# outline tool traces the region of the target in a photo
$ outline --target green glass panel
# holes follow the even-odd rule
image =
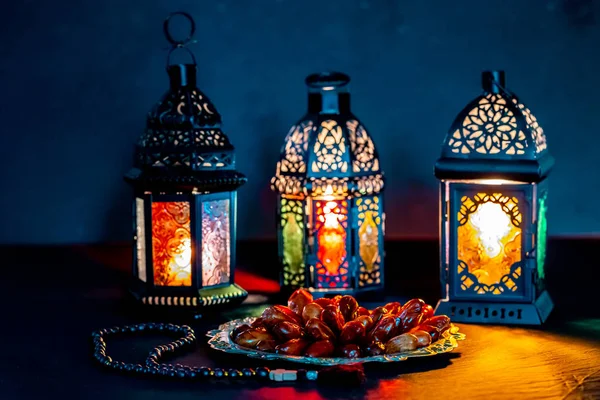
[[[546,213],[547,209],[546,204],[546,197],[544,196],[539,199],[539,211],[537,229],[537,267],[538,275],[540,279],[545,279],[545,261],[546,255],[547,233],[547,224]]]

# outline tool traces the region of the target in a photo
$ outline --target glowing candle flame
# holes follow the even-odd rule
[[[490,258],[494,258],[500,254],[502,250],[502,245],[501,240],[511,231],[511,222],[509,216],[504,212],[499,204],[489,202],[480,205],[475,213],[473,213],[470,220],[472,225],[477,231],[482,244],[484,245],[486,252]]]

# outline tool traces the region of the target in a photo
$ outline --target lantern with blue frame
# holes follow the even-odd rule
[[[363,125],[350,110],[349,76],[338,71],[309,75],[305,80],[308,87],[308,112],[289,131],[285,139],[271,188],[278,193],[277,214],[277,228],[281,268],[281,283],[284,293],[302,287],[310,290],[315,297],[337,294],[355,294],[382,289],[384,284],[384,220],[383,196],[384,179],[374,141]]]
[[[553,303],[545,287],[546,221],[548,186],[547,178],[555,161],[548,151],[544,131],[528,107],[515,95],[505,88],[505,76],[503,71],[487,71],[482,74],[483,92],[463,109],[456,118],[443,143],[442,153],[435,166],[435,176],[440,179],[441,198],[441,272],[442,298],[436,307],[436,314],[448,314],[453,321],[462,322],[511,324],[542,324],[551,312]]]

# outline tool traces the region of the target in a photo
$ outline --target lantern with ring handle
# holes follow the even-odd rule
[[[247,181],[245,176],[236,170],[234,148],[221,128],[221,117],[207,96],[196,87],[196,59],[186,46],[191,42],[196,25],[188,13],[178,12],[170,15],[164,22],[164,34],[172,45],[167,58],[167,71],[170,81],[170,88],[148,115],[146,130],[136,145],[134,167],[124,177],[134,188],[134,254],[132,294],[145,305],[173,307],[186,311],[215,306],[238,304],[247,297],[247,292],[234,283],[236,231],[236,190]],[[170,32],[170,24],[174,16],[185,17],[191,25],[191,32],[185,40],[175,40]],[[193,63],[183,64],[170,64],[171,53],[180,49],[188,52]]]

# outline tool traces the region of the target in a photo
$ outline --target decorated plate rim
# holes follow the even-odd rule
[[[247,317],[245,318],[235,319],[220,325],[217,329],[211,330],[205,334],[210,338],[208,344],[213,349],[227,353],[234,354],[241,354],[253,358],[257,358],[265,360],[277,360],[324,366],[372,362],[395,362],[407,360],[409,358],[429,356],[447,353],[458,347],[458,341],[465,340],[466,337],[464,333],[459,332],[459,328],[453,324],[437,341],[426,347],[407,352],[376,356],[372,356],[355,359],[342,358],[338,357],[314,358],[303,356],[293,356],[264,352],[240,346],[233,342],[230,336],[233,329],[240,325],[245,324],[249,325],[258,317]]]

